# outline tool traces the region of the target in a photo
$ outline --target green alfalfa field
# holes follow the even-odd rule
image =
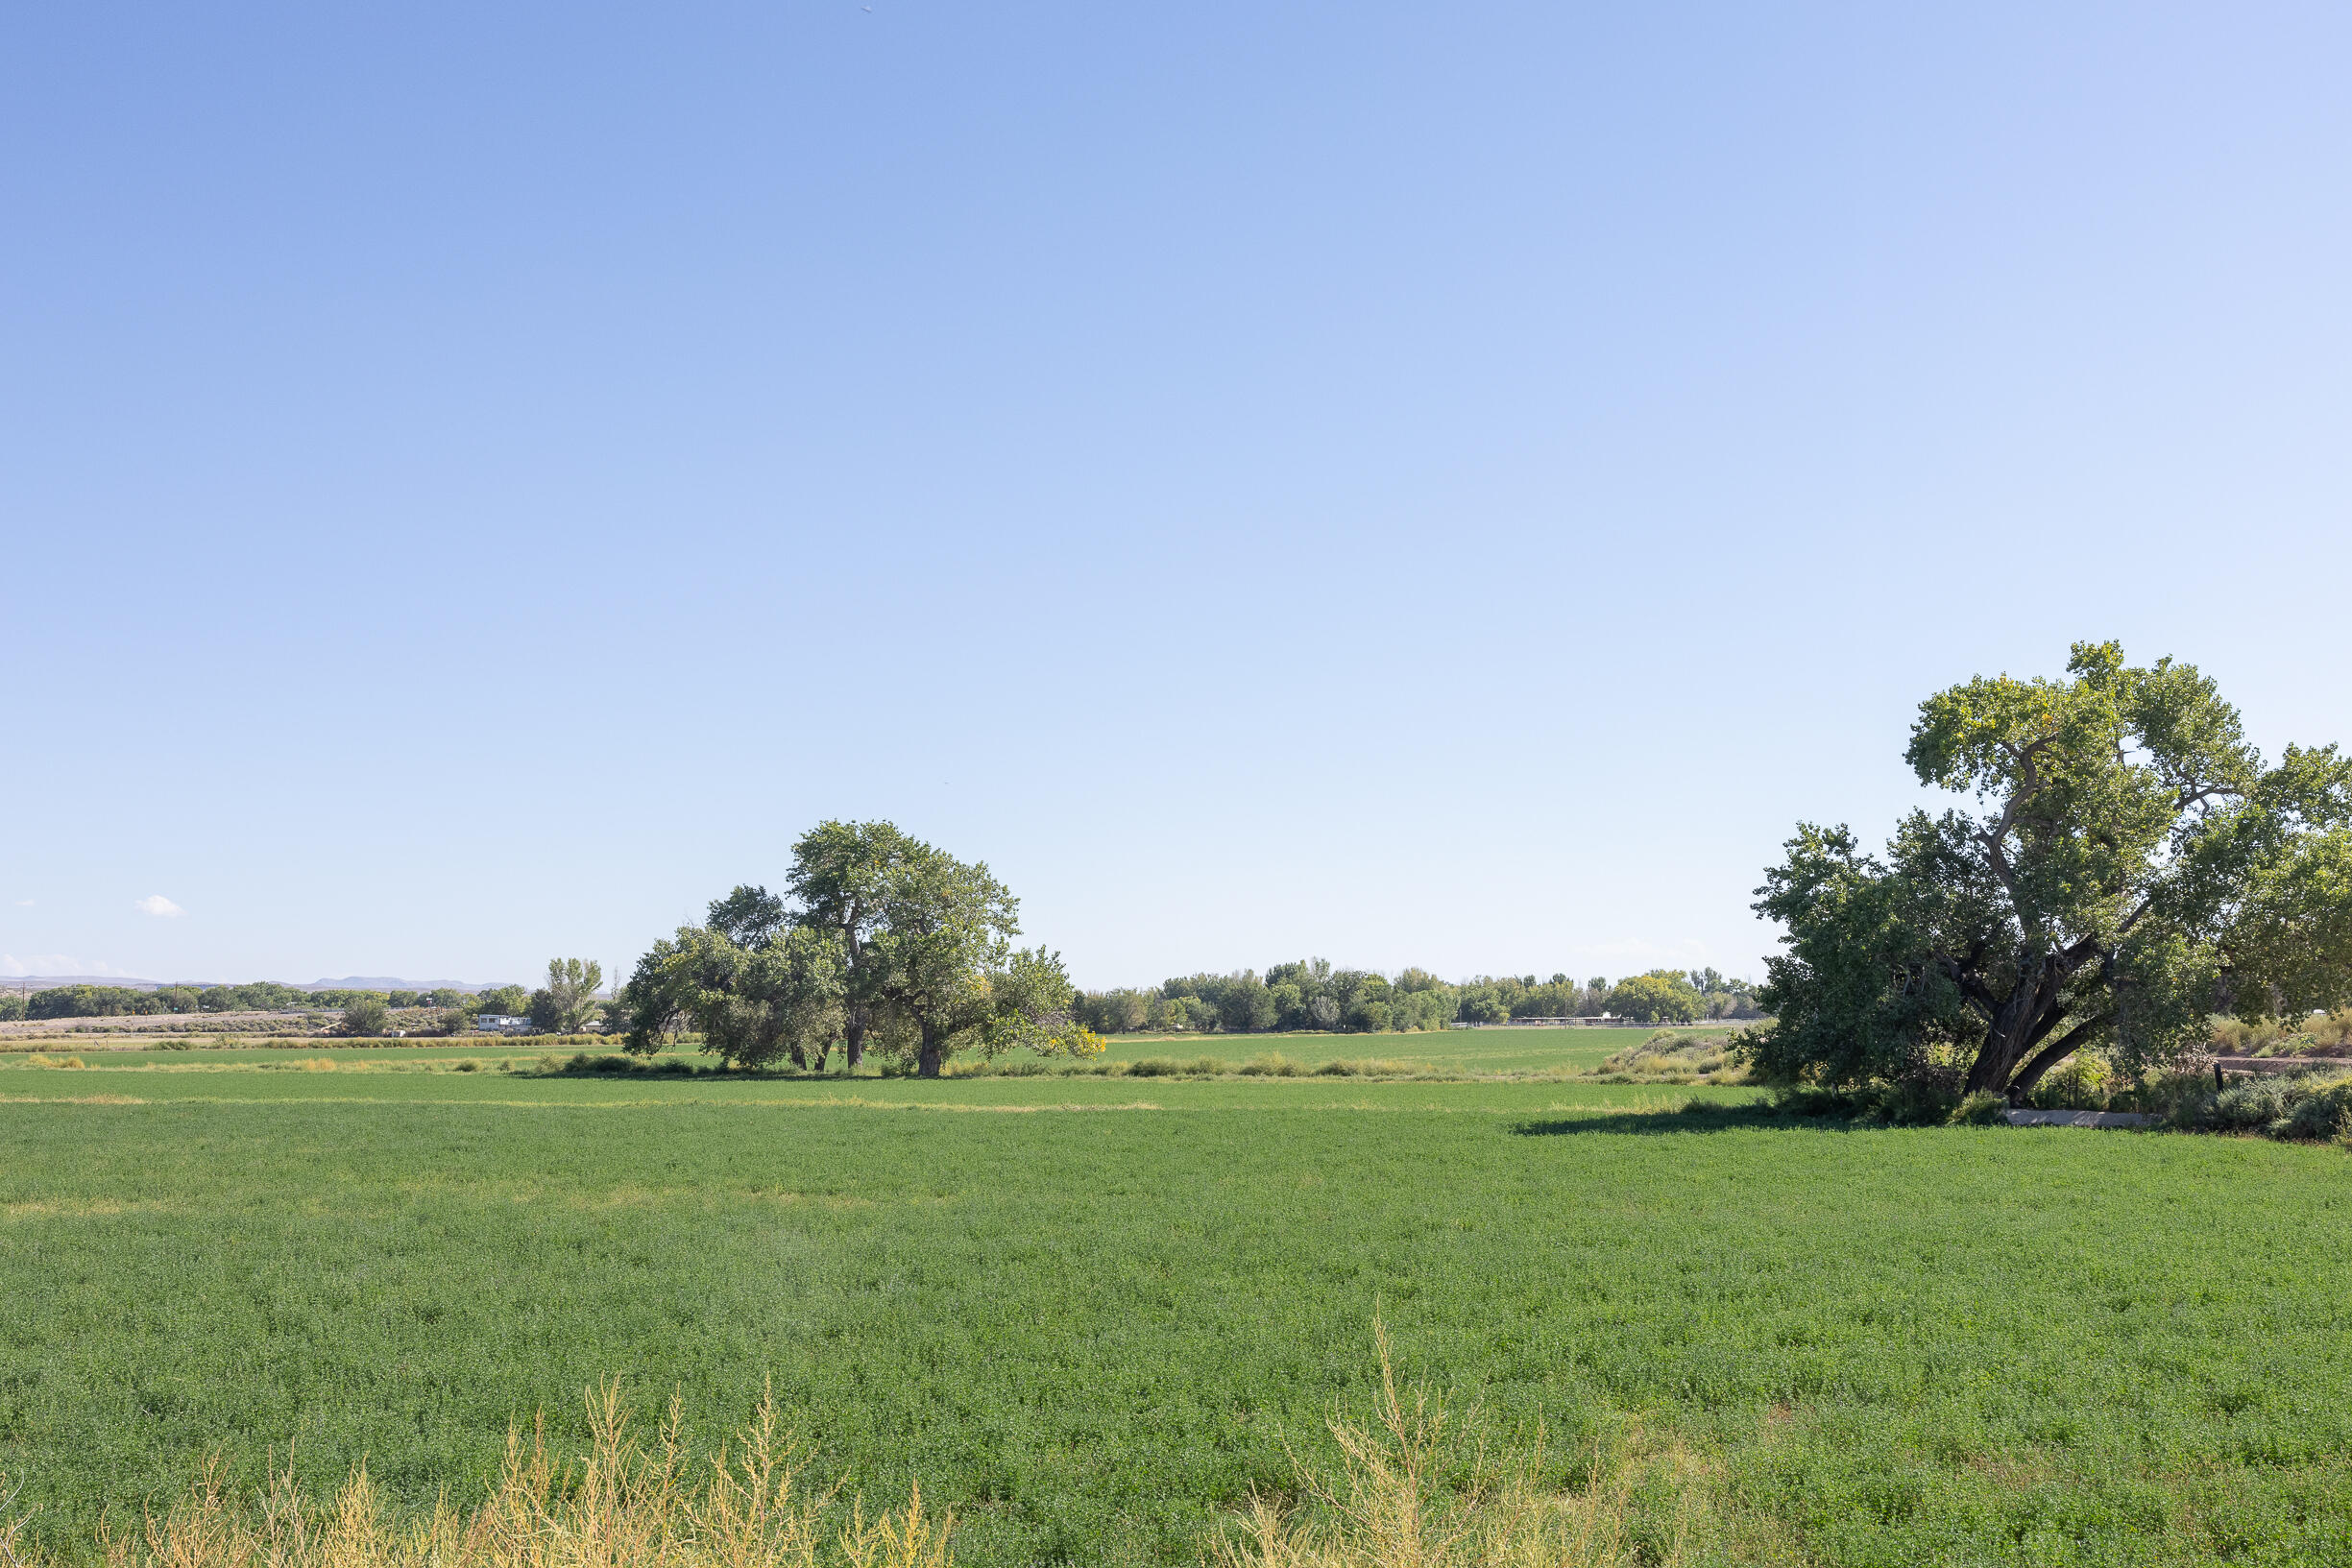
[[[527,1051],[388,1050],[84,1052],[81,1070],[0,1058],[0,1462],[44,1553],[88,1553],[100,1525],[171,1501],[215,1452],[254,1484],[274,1458],[326,1492],[361,1460],[397,1500],[466,1499],[495,1474],[509,1431],[543,1412],[555,1438],[581,1441],[581,1390],[616,1374],[650,1409],[676,1393],[691,1431],[734,1430],[769,1387],[820,1455],[867,1496],[953,1508],[961,1563],[1192,1563],[1253,1492],[1281,1494],[1328,1443],[1323,1421],[1367,1400],[1377,1313],[1400,1365],[1522,1444],[1540,1427],[1564,1482],[1595,1439],[1678,1453],[1740,1555],[1837,1564],[2352,1561],[2352,1159],[2331,1147],[2188,1136],[2005,1128],[1869,1129],[1777,1121],[1750,1092],[1540,1079],[986,1077],[958,1080],[532,1076]],[[1601,1056],[1602,1040],[1443,1039],[1449,1049]],[[1424,1055],[1441,1041],[1386,1036],[1382,1055]],[[1347,1042],[1272,1042],[1312,1064]],[[1682,1503],[1644,1501],[1661,1531]]]

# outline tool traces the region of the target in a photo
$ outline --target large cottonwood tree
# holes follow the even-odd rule
[[[1092,1054],[1103,1045],[1073,1019],[1074,992],[1058,957],[1043,949],[1016,950],[1018,903],[983,863],[967,863],[885,823],[827,822],[796,842],[788,898],[746,885],[711,904],[706,925],[683,928],[642,958],[624,997],[633,1024],[628,1049],[649,1053],[681,1028],[702,1033],[706,1048],[733,1063],[756,1067],[785,1057],[800,1068],[823,1071],[836,1039],[844,1044],[852,1070],[874,1040],[905,1053],[923,1075],[935,1076],[961,1050],[990,1056],[1018,1047],[1048,1053]]]
[[[1046,1053],[1087,1049],[1091,1037],[1072,1021],[1073,988],[1058,957],[1043,949],[1014,950],[1010,939],[1019,933],[1018,902],[982,863],[965,863],[930,845],[910,839],[893,870],[880,883],[880,905],[865,943],[866,992],[880,1014],[901,1021],[911,1032],[918,1073],[937,1077],[951,1055],[968,1049],[986,1057],[1019,1047]]]
[[[842,1044],[852,1071],[861,1063],[868,1035],[891,1023],[885,992],[888,977],[873,947],[874,938],[888,923],[891,897],[922,856],[937,853],[887,822],[846,822],[825,820],[795,842],[788,887],[797,906],[790,917],[795,926],[827,933],[839,954]]]
[[[839,1028],[840,970],[835,946],[820,934],[796,930],[783,921],[780,902],[762,888],[740,886],[725,898],[712,902],[706,925],[681,928],[642,957],[621,997],[632,1024],[625,1049],[650,1055],[677,1031],[690,1029],[703,1036],[704,1049],[730,1065],[760,1069],[784,1059],[804,1070],[823,1071]]]
[[[2335,749],[2289,747],[2272,766],[2244,739],[2238,714],[2193,665],[2127,666],[2118,644],[2075,644],[2065,680],[1977,678],[1923,702],[1905,758],[1923,784],[1974,795],[1976,809],[1912,813],[1880,856],[1863,853],[1849,831],[1803,824],[1758,892],[1758,911],[1784,927],[1786,953],[1771,958],[1759,1001],[1777,1022],[1752,1034],[1747,1049],[1764,1077],[1837,1084],[1896,1078],[1944,1061],[1965,1070],[1964,1088],[2020,1098],[2073,1051],[2101,1045],[2131,1072],[2194,1055],[2213,1010],[2266,1017],[2352,1001],[2352,766]]]

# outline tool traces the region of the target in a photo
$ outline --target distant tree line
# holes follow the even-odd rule
[[[618,1004],[596,1001],[603,974],[594,961],[551,960],[547,983],[530,992],[515,984],[479,991],[302,990],[274,982],[154,990],[81,985],[0,998],[0,1018],[60,1019],[206,1012],[341,1010],[344,1033],[389,1033],[391,1009],[435,1008],[441,1018],[406,1032],[464,1033],[479,1014],[524,1017],[541,1032],[578,1033],[602,1020],[613,1032],[633,1028],[639,1050],[684,1030],[699,1033],[726,1059],[758,1066],[779,1058],[820,1069],[837,1045],[858,1061],[870,1040],[921,1061],[920,1016],[930,1015],[941,1041],[963,1030],[929,1002],[903,1003],[877,967],[902,948],[872,939],[891,936],[878,893],[892,854],[876,847],[888,824],[826,824],[844,837],[809,846],[838,864],[795,866],[795,906],[759,887],[740,887],[712,905],[709,921],[655,945]],[[1482,976],[1457,983],[1414,967],[1392,977],[1314,958],[1225,975],[1200,974],[1168,979],[1156,988],[1070,992],[1065,1005],[1039,1002],[1039,1017],[1059,1016],[1095,1034],[1141,1032],[1411,1031],[1536,1017],[1612,1016],[1648,1025],[1758,1017],[1754,986],[1712,970],[1655,970],[1622,979]],[[1068,984],[1029,953],[1015,975],[1010,954],[977,943],[974,975],[1005,983]],[[857,897],[833,891],[856,881]]]
[[[84,984],[48,988],[29,994],[0,994],[0,1019],[53,1020],[204,1013],[338,1011],[431,1008],[471,1017],[482,1013],[527,1016],[542,1026],[573,1033],[594,1016],[594,1009],[580,1006],[583,989],[590,997],[601,982],[601,970],[574,959],[550,964],[550,985],[532,992],[515,984],[471,993],[449,987],[424,991],[332,988],[310,991],[273,981],[210,987],[164,986],[154,990]]]
[[[1078,1019],[1098,1033],[1187,1031],[1227,1033],[1305,1030],[1377,1032],[1441,1029],[1454,1024],[1498,1024],[1523,1018],[1613,1016],[1643,1025],[1759,1017],[1752,984],[1712,970],[1655,970],[1612,983],[1603,977],[1578,982],[1560,973],[1549,977],[1483,976],[1455,984],[1420,968],[1408,968],[1393,978],[1374,972],[1338,968],[1318,957],[1225,975],[1200,974],[1168,979],[1155,989],[1124,988],[1082,993],[1073,1002]]]

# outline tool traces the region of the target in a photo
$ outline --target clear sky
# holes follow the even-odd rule
[[[1096,987],[1318,953],[1369,967],[1616,976],[1662,962],[1755,973],[1772,936],[1747,910],[1760,869],[1800,816],[1880,833],[1920,796],[1899,758],[1916,701],[1975,672],[2055,673],[2073,639],[2112,637],[2216,674],[2262,745],[2351,739],[2352,12],[2342,6],[1113,5],[771,0],[763,5],[12,6],[0,22],[0,639],[10,736],[0,773],[0,971],[212,978],[527,979],[557,953],[623,961],[738,880],[779,881],[794,834],[823,816],[882,817],[996,869],[1023,899],[1026,927]]]

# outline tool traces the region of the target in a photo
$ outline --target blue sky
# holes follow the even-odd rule
[[[12,738],[0,782],[0,971],[213,977],[526,978],[553,953],[624,960],[737,880],[779,880],[794,834],[822,816],[881,816],[997,869],[1023,898],[1026,927],[1098,987],[1318,953],[1370,967],[1617,975],[1664,962],[1754,973],[1772,940],[1746,908],[1760,869],[1800,816],[1881,832],[1920,797],[1899,759],[1916,701],[1975,672],[2055,672],[2077,637],[2193,661],[2219,677],[2263,745],[2352,739],[2343,588],[2352,560],[2352,109],[2342,7],[1081,6],[829,0],[755,6],[15,7],[0,24],[0,641]]]

